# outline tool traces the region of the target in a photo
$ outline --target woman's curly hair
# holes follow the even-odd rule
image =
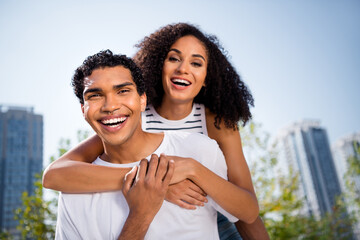
[[[146,87],[144,81],[140,68],[135,64],[133,60],[125,55],[120,55],[114,54],[109,50],[105,50],[98,53],[88,57],[84,60],[83,64],[76,69],[71,82],[74,92],[78,99],[81,104],[84,104],[83,94],[84,88],[84,78],[90,76],[94,70],[109,67],[123,66],[125,68],[130,70],[133,80],[136,85],[136,88],[139,95],[142,95],[145,91]]]
[[[207,51],[208,58],[207,73],[205,81],[206,88],[204,86],[195,98],[194,102],[203,104],[212,112],[216,115],[214,124],[218,129],[223,119],[226,127],[236,129],[239,121],[243,121],[243,126],[252,116],[249,107],[254,105],[254,101],[250,92],[227,58],[227,54],[220,45],[216,36],[203,34],[198,28],[193,25],[185,23],[178,23],[163,27],[149,36],[144,38],[140,43],[135,46],[140,50],[135,54],[134,60],[142,70],[147,90],[148,103],[152,104],[156,107],[160,106],[164,93],[162,82],[162,71],[164,62],[170,48],[178,39],[184,36],[192,35],[201,41],[204,45]]]

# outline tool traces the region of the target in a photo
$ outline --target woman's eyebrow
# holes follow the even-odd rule
[[[194,54],[191,56],[201,58],[206,62],[206,61],[205,57],[200,54]],[[180,50],[173,48],[169,50],[169,52],[172,51],[177,52],[175,53],[181,54],[182,52]]]
[[[181,54],[181,51],[177,49],[173,48],[168,51],[170,52],[171,51],[175,51],[177,53]]]
[[[206,62],[205,58],[201,55],[199,54],[194,54],[191,56],[196,57],[202,58],[205,62]]]

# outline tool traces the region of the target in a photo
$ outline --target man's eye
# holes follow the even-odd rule
[[[95,98],[100,97],[100,94],[92,94],[88,96],[88,99],[91,99]]]
[[[123,94],[131,91],[128,89],[122,89],[118,91],[118,94]]]

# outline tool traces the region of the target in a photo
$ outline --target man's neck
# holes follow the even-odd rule
[[[161,145],[164,135],[163,133],[151,133],[140,130],[134,133],[132,137],[124,143],[120,145],[111,145],[103,142],[104,148],[104,153],[99,157],[103,160],[112,163],[122,164],[135,162],[147,157],[150,155]]]

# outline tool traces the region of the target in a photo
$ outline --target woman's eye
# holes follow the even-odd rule
[[[197,62],[193,62],[192,65],[196,67],[201,67],[202,65],[202,64]]]
[[[169,61],[173,62],[178,61],[179,61],[179,59],[175,57],[169,57]]]

